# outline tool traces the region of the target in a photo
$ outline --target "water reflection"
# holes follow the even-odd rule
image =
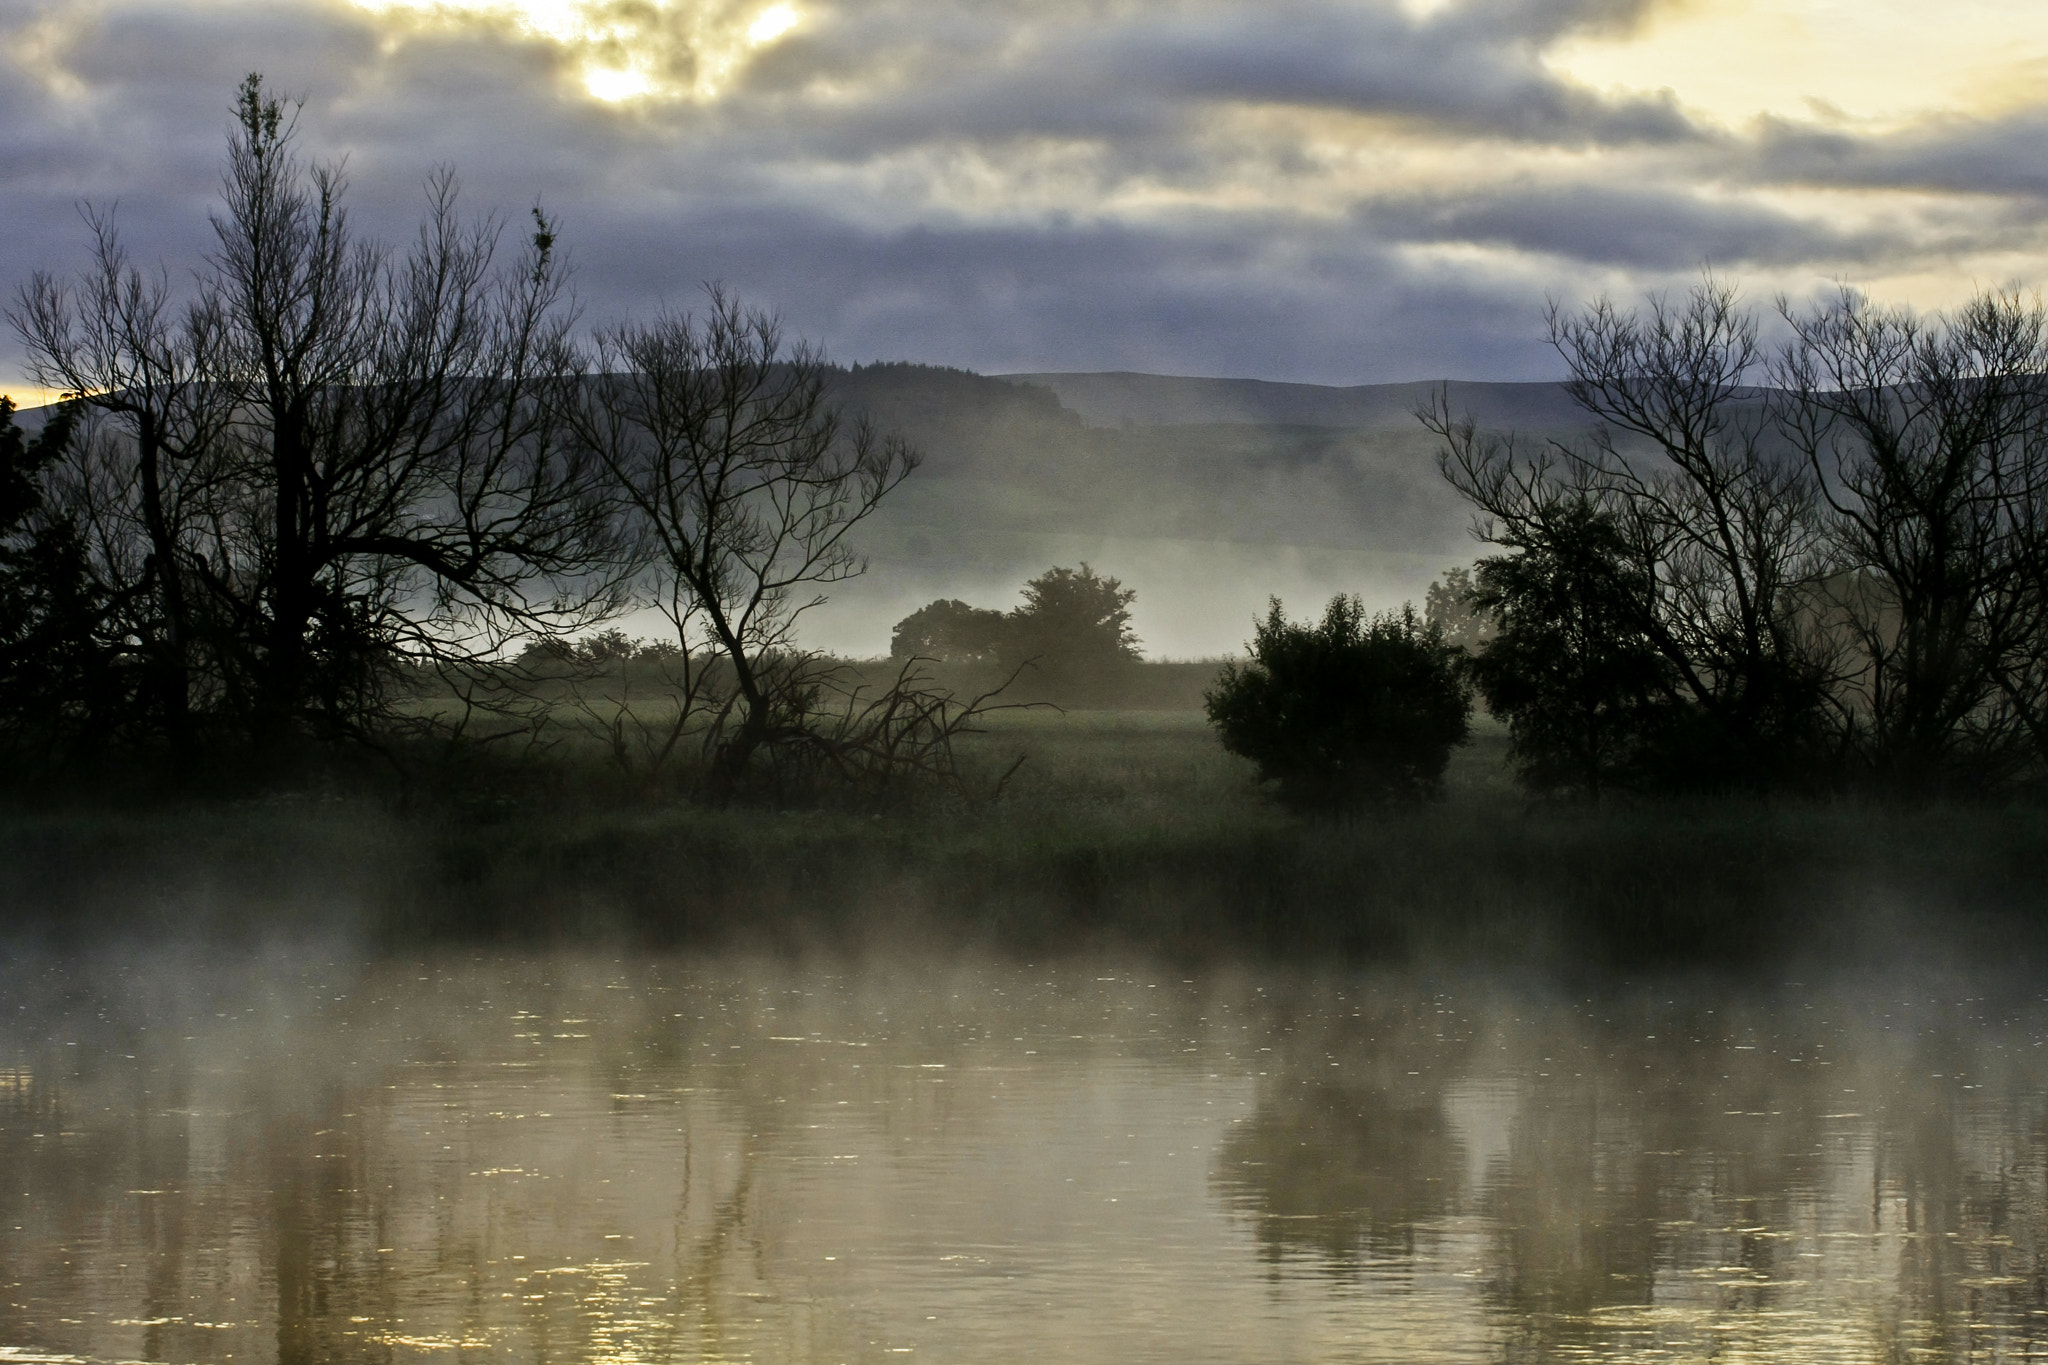
[[[416,964],[269,964],[258,974],[194,964],[13,964],[0,1034],[0,1349],[106,1360],[398,1361],[1296,1360],[2029,1359],[2048,1353],[2048,1029],[2040,1004],[1809,991],[1629,992],[1573,1001],[1481,983],[1179,976],[1020,965],[845,971],[727,962],[561,962],[489,958]]]
[[[1764,1008],[1646,1000],[1499,1014],[1483,996],[1434,1035],[1383,1014],[1369,1058],[1406,1073],[1406,1084],[1333,1082],[1327,1031],[1260,1084],[1259,1108],[1227,1144],[1218,1190],[1245,1209],[1271,1260],[1298,1259],[1325,1274],[1366,1282],[1467,1258],[1497,1332],[1494,1357],[1506,1360],[1701,1358],[1829,1359],[2035,1359],[2048,1333],[2048,1283],[2041,1256],[2048,1220],[2039,1005],[1995,1021],[1981,1001],[1866,1004],[1797,990]]]

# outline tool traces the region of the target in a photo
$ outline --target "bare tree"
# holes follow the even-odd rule
[[[916,452],[860,422],[846,423],[825,399],[825,364],[809,346],[785,344],[778,321],[714,287],[703,315],[673,315],[601,334],[580,408],[579,431],[585,446],[604,467],[640,553],[647,596],[669,620],[679,647],[672,666],[677,723],[700,715],[711,797],[726,800],[759,762],[831,769],[844,775],[950,766],[951,743],[978,703],[956,703],[926,686],[914,662],[876,699],[837,685],[832,664],[797,643],[800,617],[825,600],[823,589],[865,571],[849,535],[918,464]]]
[[[1450,410],[1444,393],[1419,415],[1441,441],[1440,467],[1485,519],[1481,536],[1512,548],[1544,549],[1573,517],[1596,515],[1609,525],[1646,588],[1634,628],[1651,641],[1668,666],[1670,700],[1692,719],[1683,728],[1696,732],[1680,762],[1701,765],[1707,781],[1762,782],[1817,743],[1835,664],[1807,600],[1830,563],[1816,481],[1807,464],[1773,447],[1769,415],[1751,381],[1763,361],[1754,317],[1739,306],[1733,291],[1709,278],[1676,303],[1654,295],[1642,311],[1624,311],[1604,298],[1578,314],[1551,308],[1550,339],[1568,367],[1567,392],[1599,423],[1583,442],[1549,442],[1533,449],[1513,436],[1482,432]]]
[[[451,174],[430,181],[428,215],[412,248],[400,255],[356,236],[341,203],[347,187],[338,169],[299,161],[292,114],[252,75],[239,92],[212,252],[188,301],[177,304],[167,278],[131,266],[106,215],[91,215],[94,262],[76,286],[38,274],[11,315],[40,382],[78,394],[126,441],[134,472],[80,471],[80,485],[98,489],[109,565],[120,561],[124,530],[144,545],[136,590],[151,601],[157,625],[142,646],[158,665],[173,731],[195,705],[266,747],[300,736],[361,738],[399,718],[396,682],[407,663],[436,665],[465,680],[515,631],[566,628],[601,616],[613,603],[612,547],[597,466],[562,438],[558,421],[575,367],[551,225],[537,212],[528,250],[510,270],[498,266],[499,222],[462,223]]]
[[[1813,470],[1831,513],[1829,531],[1844,570],[1832,606],[1855,639],[1861,665],[1850,680],[1870,760],[1886,780],[1912,791],[2009,775],[2023,751],[2048,759],[2042,572],[2048,511],[2048,311],[2011,291],[1981,295],[1952,315],[1924,321],[1905,310],[1877,307],[1845,288],[1830,301],[1801,313],[1779,300],[1794,337],[1773,369],[1778,421]]]
[[[176,303],[167,270],[146,273],[129,261],[110,213],[87,209],[84,214],[92,242],[91,265],[72,286],[44,272],[35,273],[10,318],[30,350],[30,372],[40,383],[77,395],[93,418],[62,492],[86,529],[93,566],[107,590],[121,601],[142,677],[137,702],[180,746],[189,740],[199,681],[202,604],[194,602],[194,541],[222,469],[219,442],[230,415],[232,396],[217,383],[223,357],[221,318],[207,301]]]

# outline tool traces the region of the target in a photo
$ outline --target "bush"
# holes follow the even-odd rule
[[[1254,760],[1263,779],[1276,782],[1281,800],[1298,809],[1345,808],[1367,803],[1418,799],[1438,794],[1451,749],[1467,738],[1470,695],[1456,662],[1459,653],[1419,623],[1412,609],[1368,618],[1356,596],[1333,597],[1319,625],[1288,622],[1277,598],[1257,626],[1248,661],[1228,664],[1205,700],[1207,713],[1226,750]]]

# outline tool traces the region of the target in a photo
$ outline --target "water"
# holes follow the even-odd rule
[[[0,1360],[333,1362],[1899,1361],[2048,1359],[2048,1007],[2024,992],[1977,1000],[1959,989],[1639,988],[1575,994],[1488,982],[1046,966],[803,968],[740,962],[459,958],[420,963],[16,962],[0,985]]]

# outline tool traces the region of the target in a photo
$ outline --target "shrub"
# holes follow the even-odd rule
[[[1253,760],[1284,802],[1298,809],[1340,808],[1433,796],[1439,792],[1450,750],[1467,738],[1470,697],[1451,648],[1418,622],[1412,608],[1368,618],[1356,596],[1339,595],[1331,600],[1319,625],[1288,622],[1277,598],[1255,630],[1248,661],[1230,663],[1205,697],[1207,713],[1226,749]]]

